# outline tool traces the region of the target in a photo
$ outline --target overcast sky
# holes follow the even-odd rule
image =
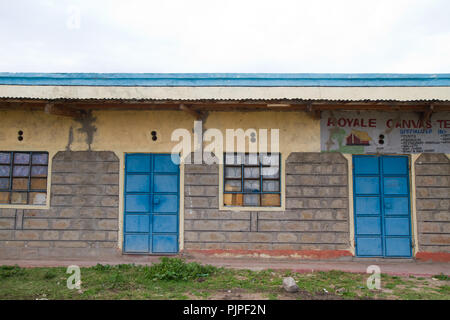
[[[284,72],[288,73],[331,72],[450,73],[450,0],[311,0],[307,1],[263,0],[188,0],[149,0],[145,1],[85,0],[0,0],[0,72]]]

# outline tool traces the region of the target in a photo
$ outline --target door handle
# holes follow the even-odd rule
[[[158,198],[154,198],[153,203],[155,204],[159,204],[160,203],[160,199]]]

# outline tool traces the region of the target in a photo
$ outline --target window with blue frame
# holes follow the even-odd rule
[[[224,195],[223,200],[225,206],[273,207],[281,207],[281,186],[280,173],[281,155],[278,153],[271,154],[243,153],[224,153]]]
[[[8,152],[0,151],[0,204],[27,205],[46,205],[47,197],[48,158],[48,152]]]

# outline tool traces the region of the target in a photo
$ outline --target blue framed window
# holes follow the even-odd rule
[[[262,207],[281,207],[281,155],[278,153],[267,154],[251,153],[225,153],[224,156],[224,206],[239,206]]]
[[[21,205],[46,205],[47,195],[48,161],[48,152],[8,152],[0,151],[0,205],[4,204]]]

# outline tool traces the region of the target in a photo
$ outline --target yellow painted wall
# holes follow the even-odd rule
[[[194,118],[182,111],[131,111],[93,111],[93,117],[97,118],[93,124],[96,128],[91,147],[92,151],[141,152],[169,152],[176,143],[170,141],[172,131],[178,128],[185,128],[192,131]],[[41,111],[10,111],[0,110],[0,149],[5,150],[52,150],[56,151],[65,150],[68,144],[70,127],[73,131],[73,141],[70,146],[71,151],[78,151],[87,150],[86,134],[79,130],[83,127],[79,122],[67,117],[49,115]],[[213,128],[221,129],[225,137],[225,129],[234,129],[239,128],[246,129],[253,128],[280,129],[280,149],[281,153],[290,152],[320,152],[320,126],[318,120],[314,120],[304,113],[300,112],[211,112],[203,124],[204,129]],[[19,130],[24,131],[24,140],[19,142],[16,135]],[[150,131],[158,131],[158,141],[152,141]]]
[[[169,153],[178,142],[171,142],[172,131],[179,128],[184,128],[192,132],[195,119],[190,115],[182,111],[108,110],[110,111],[92,111],[92,117],[96,119],[90,123],[91,129],[95,129],[91,146],[91,151],[114,151],[120,160],[120,169],[119,183],[120,187],[119,202],[119,235],[118,246],[122,247],[124,159],[124,154],[128,152],[138,152]],[[87,142],[87,135],[81,122],[68,117],[49,115],[41,111],[0,110],[0,151],[48,151],[51,158],[59,151],[63,151],[69,149],[73,151],[84,151],[89,149]],[[225,139],[227,129],[279,129],[279,150],[282,154],[282,159],[286,159],[291,152],[320,152],[320,125],[319,121],[302,112],[210,112],[203,124],[203,129],[215,128],[221,130]],[[183,246],[183,197],[180,197],[180,250]],[[181,178],[180,195],[184,194],[183,190],[184,182],[184,165],[180,167]],[[20,142],[17,138],[19,129],[23,131],[24,140]],[[151,141],[151,131],[157,131],[157,141]],[[48,192],[50,190],[51,172],[49,172]],[[282,195],[284,208],[284,183],[282,183]],[[47,207],[39,207],[45,209],[49,207],[47,202]],[[21,206],[26,209],[30,206]]]

